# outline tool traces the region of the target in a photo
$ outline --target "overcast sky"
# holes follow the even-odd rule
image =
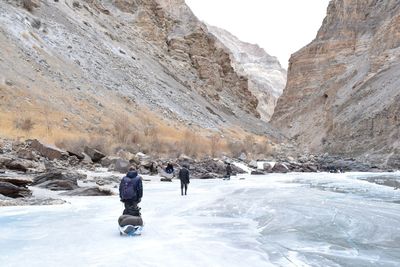
[[[286,68],[290,55],[309,43],[314,39],[320,26],[325,16],[329,0],[185,0],[197,17],[201,20],[209,24],[223,28],[227,30],[242,40],[248,42],[257,44],[264,48],[269,54],[278,57],[283,67]]]

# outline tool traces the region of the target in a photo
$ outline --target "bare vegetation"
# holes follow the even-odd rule
[[[21,118],[14,120],[14,127],[17,129],[19,129],[26,132],[30,132],[34,127],[35,123],[33,121],[30,117],[25,117],[27,118]]]
[[[23,8],[24,8],[30,12],[34,11],[33,10],[39,6],[37,2],[33,0],[22,0],[22,4]]]

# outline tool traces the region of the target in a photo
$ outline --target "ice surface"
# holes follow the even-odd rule
[[[380,174],[351,173],[335,174],[318,173],[314,174],[272,174],[264,176],[254,176],[244,175],[245,181],[235,177],[231,181],[215,180],[191,180],[187,196],[180,196],[179,182],[165,183],[151,181],[144,184],[144,196],[141,205],[145,226],[141,237],[120,237],[118,229],[117,220],[123,209],[117,196],[105,197],[66,197],[69,204],[56,206],[0,207],[0,266],[197,266],[392,266],[400,266],[400,190],[366,181],[366,179]],[[385,174],[400,181],[400,173]]]

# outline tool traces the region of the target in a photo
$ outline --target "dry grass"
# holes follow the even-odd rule
[[[29,117],[25,117],[27,118],[19,118],[15,120],[14,121],[14,127],[17,129],[19,129],[25,132],[30,132],[33,128],[35,124],[31,118]]]
[[[36,7],[37,9],[38,5],[35,1],[31,0],[22,0],[22,4],[23,8],[24,8],[30,12],[32,12]]]
[[[142,107],[131,105],[126,106],[118,104],[120,100],[110,97],[106,103],[102,102],[105,110],[100,112],[94,103],[102,99],[96,99],[91,102],[85,101],[76,102],[66,94],[62,98],[66,106],[70,103],[74,103],[75,113],[67,113],[53,107],[53,101],[37,103],[33,99],[44,98],[49,93],[45,90],[35,92],[39,96],[13,88],[13,90],[0,86],[0,136],[23,139],[36,138],[48,143],[56,145],[66,149],[71,148],[78,151],[86,145],[96,148],[108,154],[113,154],[122,149],[134,153],[140,151],[158,156],[175,157],[183,153],[193,157],[211,156],[216,157],[223,155],[239,156],[243,152],[249,154],[264,155],[273,153],[273,147],[265,137],[253,135],[239,128],[223,129],[220,134],[206,129],[191,127],[163,119],[155,112]],[[16,121],[26,120],[26,126],[16,126]],[[51,93],[56,97],[55,92]],[[30,99],[27,104],[26,99]]]

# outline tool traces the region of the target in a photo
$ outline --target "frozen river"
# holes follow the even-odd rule
[[[117,228],[117,220],[122,211],[122,206],[117,197],[80,197],[66,198],[70,204],[55,206],[13,207],[0,207],[0,266],[205,266],[400,266],[400,190],[370,182],[364,179],[374,177],[376,182],[382,174],[333,174],[320,173],[316,174],[273,174],[265,176],[240,176],[247,178],[243,180],[235,178],[230,181],[216,180],[192,180],[187,196],[180,196],[179,183],[144,182],[144,199],[141,204],[145,227],[141,237],[120,237]],[[400,182],[400,173],[392,173],[384,176]]]

